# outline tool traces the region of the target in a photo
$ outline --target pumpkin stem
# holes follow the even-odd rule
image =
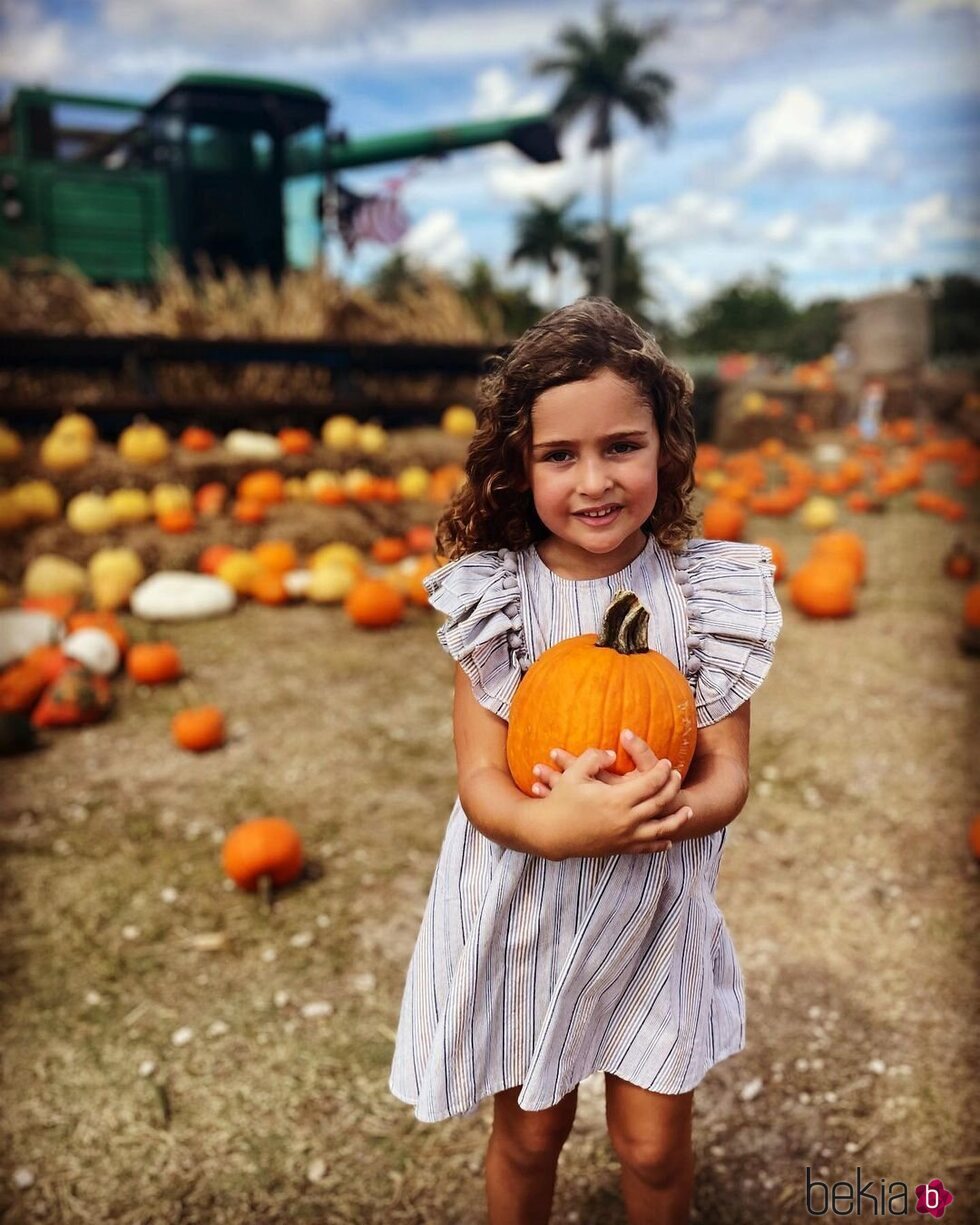
[[[271,914],[273,909],[272,900],[272,894],[273,884],[271,874],[267,873],[263,873],[258,879],[257,885],[263,908],[266,914]]]
[[[634,593],[620,588],[615,593],[604,615],[603,624],[595,645],[599,647],[612,648],[624,655],[648,652],[648,633],[649,613]]]

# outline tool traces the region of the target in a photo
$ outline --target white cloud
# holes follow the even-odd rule
[[[784,212],[767,221],[762,225],[761,234],[765,241],[775,244],[782,244],[790,242],[798,238],[801,228],[801,219],[796,213]]]
[[[471,115],[475,120],[538,113],[550,109],[550,104],[547,92],[541,87],[529,90],[520,89],[512,73],[500,66],[494,66],[478,73],[474,87],[474,96],[471,108]]]
[[[345,37],[375,20],[389,17],[398,7],[397,0],[332,0],[326,4],[319,0],[277,0],[273,5],[266,0],[238,0],[233,4],[210,4],[194,0],[102,0],[101,13],[104,27],[109,33],[140,38],[156,37],[165,32],[169,37],[188,40],[193,46],[213,42],[239,45],[273,40],[278,42],[302,32],[302,41],[326,37]]]
[[[62,21],[44,19],[40,5],[34,0],[6,0],[0,48],[0,76],[28,83],[49,85],[73,68],[75,49],[70,44],[68,26]]]
[[[815,170],[831,173],[851,173],[884,168],[893,173],[898,168],[897,155],[891,148],[892,126],[870,110],[848,112],[831,119],[822,98],[806,87],[792,87],[784,91],[773,104],[751,116],[743,130],[736,165],[731,173],[732,182],[745,183],[774,171]]]
[[[565,131],[558,141],[562,156],[560,161],[541,165],[531,162],[511,148],[497,145],[488,156],[488,189],[493,197],[504,202],[521,203],[533,198],[555,205],[568,196],[577,193],[585,197],[598,198],[600,175],[600,159],[598,153],[587,148],[589,130],[584,123]],[[642,172],[648,150],[645,140],[636,134],[614,140],[612,148],[612,169],[614,185],[622,185],[627,175],[634,176]]]
[[[658,245],[703,241],[709,237],[733,237],[736,232],[741,206],[735,198],[709,194],[693,190],[679,194],[662,205],[641,206],[633,210],[631,218],[639,242]]]
[[[450,209],[440,209],[429,213],[413,226],[401,241],[399,245],[409,259],[454,275],[461,275],[469,264],[471,256],[469,245],[460,228],[457,214]]]

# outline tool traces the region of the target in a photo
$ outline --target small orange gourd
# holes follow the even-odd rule
[[[303,867],[303,855],[301,839],[295,827],[284,818],[272,816],[252,819],[237,826],[228,835],[223,844],[221,858],[224,871],[240,888],[251,892],[262,887],[263,878],[271,885],[282,886],[296,879]]]
[[[355,625],[366,628],[383,628],[396,624],[403,619],[405,608],[405,597],[388,582],[378,579],[363,579],[356,583],[344,600],[344,610]]]
[[[544,651],[523,676],[511,704],[506,750],[508,765],[516,786],[531,796],[535,763],[547,763],[549,750],[558,746],[577,756],[590,747],[616,749],[617,757],[610,771],[625,775],[635,764],[620,743],[620,732],[628,727],[645,740],[659,758],[668,758],[684,778],[693,759],[697,734],[695,701],[688,680],[670,660],[647,646],[649,613],[633,592],[618,589],[607,609],[599,635],[587,634],[569,638]]]
[[[176,680],[184,673],[179,653],[171,643],[164,642],[134,644],[126,655],[126,669],[129,676],[138,683],[152,685]]]
[[[793,604],[807,615],[816,618],[830,618],[850,615],[855,609],[855,580],[853,564],[838,558],[826,556],[810,559],[797,569],[790,582],[790,594]]]
[[[202,707],[190,708],[175,713],[171,722],[171,731],[173,739],[179,747],[196,752],[204,752],[221,746],[225,740],[225,727],[223,714],[218,707],[207,705]]]

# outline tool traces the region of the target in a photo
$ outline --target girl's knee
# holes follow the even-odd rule
[[[624,1137],[611,1135],[613,1146],[622,1165],[648,1186],[665,1188],[687,1177],[692,1157],[690,1145],[641,1136]]]
[[[639,1088],[610,1076],[607,1080],[607,1121],[610,1140],[622,1164],[644,1182],[653,1186],[666,1186],[688,1176],[692,1166],[691,1121],[693,1093],[675,1096],[656,1093]]]
[[[515,1104],[520,1088],[496,1095],[492,1132],[492,1141],[503,1149],[509,1162],[522,1169],[533,1170],[555,1163],[572,1128],[577,1102],[577,1093],[573,1092],[555,1106],[542,1111],[525,1111]]]

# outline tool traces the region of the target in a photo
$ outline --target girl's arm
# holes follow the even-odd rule
[[[492,841],[507,848],[527,853],[540,854],[540,850],[529,842],[525,834],[535,826],[530,809],[539,802],[520,791],[511,778],[506,758],[507,722],[477,703],[470,681],[458,662],[455,669],[454,702],[454,739],[456,755],[459,797],[467,817],[477,830]]]
[[[728,825],[741,811],[749,795],[750,703],[748,699],[734,712],[712,725],[699,729],[694,759],[682,786],[674,801],[676,807],[686,806],[692,809],[694,816],[674,838],[695,838],[714,833]],[[650,750],[651,766],[656,763],[656,756]]]

